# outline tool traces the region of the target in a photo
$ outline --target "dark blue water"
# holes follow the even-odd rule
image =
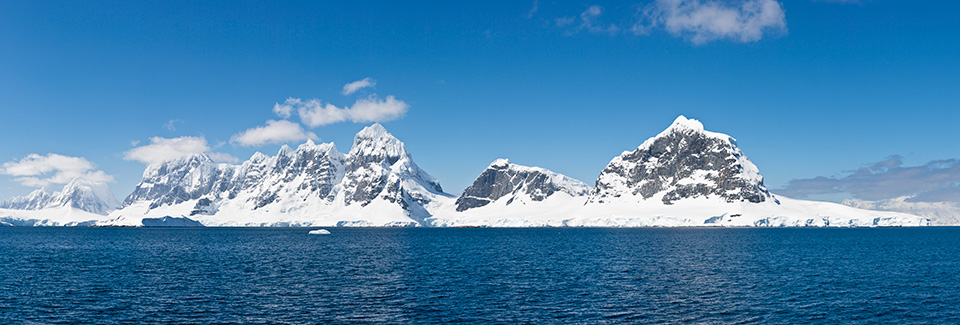
[[[307,235],[308,229],[114,229],[92,228],[0,228],[0,323],[325,323],[371,321],[394,323],[499,322],[516,323],[681,322],[704,323],[960,323],[960,228],[848,229],[331,229],[332,235]]]

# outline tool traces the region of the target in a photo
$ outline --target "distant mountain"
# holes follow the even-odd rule
[[[864,209],[901,212],[920,216],[931,219],[932,225],[943,226],[960,226],[960,203],[952,202],[914,202],[909,200],[913,198],[912,195],[890,199],[873,201],[848,199],[842,202],[843,205]]]
[[[25,196],[17,197],[0,203],[0,224],[25,225],[89,225],[101,219],[108,213],[117,208],[120,204],[106,184],[75,178],[65,185],[62,190],[49,194],[43,189],[36,190]]]
[[[36,190],[25,196],[15,197],[0,203],[0,208],[19,210],[37,210],[61,207],[69,207],[97,214],[105,214],[118,207],[119,203],[106,184],[75,178],[65,185],[61,191],[50,194],[43,189]]]
[[[143,225],[143,219],[171,218],[188,218],[210,226],[417,226],[430,216],[426,207],[439,198],[447,198],[438,181],[417,166],[403,143],[377,123],[361,130],[355,137],[351,151],[345,155],[337,151],[333,143],[314,144],[311,140],[295,149],[285,146],[273,157],[258,153],[239,165],[219,164],[204,155],[197,155],[150,166],[145,170],[143,179],[124,201],[123,208],[111,214],[111,219],[102,225]]]
[[[5,209],[28,210],[38,210],[43,208],[50,204],[52,197],[45,189],[41,188],[33,191],[25,196],[18,196],[2,202],[0,202],[0,208]]]

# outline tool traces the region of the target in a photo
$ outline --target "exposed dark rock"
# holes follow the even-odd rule
[[[541,168],[521,166],[509,163],[505,158],[494,162],[477,177],[471,186],[467,187],[456,202],[456,211],[464,211],[473,208],[484,206],[501,198],[510,196],[506,204],[512,204],[516,196],[524,196],[533,201],[542,201],[557,192],[564,191],[573,196],[582,196],[588,192],[588,187],[583,183]]]
[[[763,202],[771,197],[754,166],[742,155],[733,139],[727,136],[703,131],[698,122],[681,117],[667,131],[635,150],[614,159],[601,173],[589,201],[599,203],[622,196],[638,196],[646,200],[662,193],[661,201],[665,204],[672,204],[678,200],[701,197],[716,197],[729,202],[739,201],[757,203]]]

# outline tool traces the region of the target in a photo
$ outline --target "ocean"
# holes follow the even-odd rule
[[[599,228],[469,229],[445,228],[328,228],[330,235],[309,235],[310,228],[0,228],[0,324],[240,323],[492,323],[786,323],[790,324],[859,323],[863,324],[960,323],[960,228],[747,229],[661,228],[635,229]]]

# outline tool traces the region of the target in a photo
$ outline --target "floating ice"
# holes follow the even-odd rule
[[[326,235],[331,233],[327,230],[323,229],[315,229],[317,230],[312,230],[307,234],[316,235]]]

